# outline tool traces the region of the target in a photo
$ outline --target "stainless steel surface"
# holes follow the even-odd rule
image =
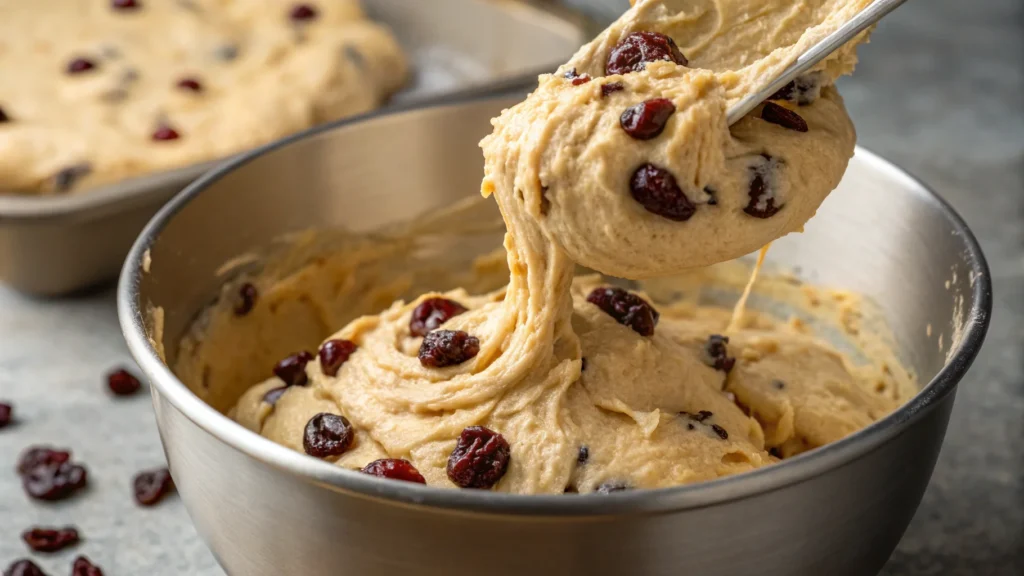
[[[285,449],[239,427],[200,401],[162,363],[149,343],[148,306],[165,310],[164,342],[173,343],[217,290],[220,264],[286,233],[313,227],[368,230],[413,216],[477,192],[482,170],[477,140],[491,129],[487,121],[511,101],[478,100],[340,124],[274,145],[204,176],[165,207],[143,232],[127,259],[118,291],[118,312],[129,349],[151,382],[158,427],[179,491],[199,531],[229,574],[456,574],[485,568],[490,575],[638,574],[775,575],[863,575],[877,572],[893,550],[920,501],[942,442],[957,384],[978,352],[989,321],[991,298],[988,270],[974,238],[952,210],[913,178],[869,152],[858,150],[845,179],[802,233],[775,243],[773,262],[800,267],[808,280],[860,290],[882,304],[906,358],[928,386],[907,405],[885,419],[837,443],[763,470],[700,485],[611,495],[527,496],[436,489],[370,478]]]
[[[734,124],[770,96],[805,72],[872,25],[904,3],[907,0],[875,0],[873,4],[863,10],[837,30],[816,44],[798,57],[794,63],[756,92],[745,97],[728,110],[727,118],[730,125]]]
[[[552,71],[569,57],[585,39],[580,25],[541,9],[514,2],[486,0],[364,0],[369,15],[392,28],[412,59],[414,72],[408,87],[392,99],[396,106],[448,96],[462,96],[514,89],[529,90],[540,73]],[[42,295],[60,295],[114,278],[133,239],[159,207],[190,182],[216,164],[212,162],[158,174],[134,178],[88,192],[64,196],[29,197],[0,194],[0,280],[24,292]]]

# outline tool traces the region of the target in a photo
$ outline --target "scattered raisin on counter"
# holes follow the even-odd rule
[[[103,571],[97,566],[92,563],[88,558],[83,555],[76,558],[73,564],[72,569],[71,576],[104,576]]]
[[[22,539],[33,551],[42,552],[55,552],[78,543],[80,539],[78,531],[74,526],[67,526],[62,528],[49,528],[37,527],[27,530],[22,533]]]
[[[27,559],[21,559],[15,561],[4,570],[3,576],[47,576],[38,565]]]
[[[5,402],[0,402],[0,429],[7,427],[13,422],[13,405]]]
[[[70,497],[76,492],[87,485],[87,471],[83,466],[67,461],[59,463],[51,462],[36,465],[27,470],[22,476],[23,488],[27,495],[37,500],[52,501],[62,500]]]
[[[114,371],[107,375],[107,384],[110,391],[117,396],[129,396],[133,395],[139,391],[141,387],[141,383],[139,379],[125,369],[121,368]]]
[[[153,506],[163,499],[169,493],[174,490],[174,483],[168,468],[161,468],[153,470],[141,472],[136,475],[133,480],[133,491],[134,497],[137,503],[143,506]]]

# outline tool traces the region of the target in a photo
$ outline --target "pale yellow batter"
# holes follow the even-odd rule
[[[857,366],[798,323],[780,323],[752,314],[727,334],[730,310],[656,303],[661,318],[640,306],[647,321],[625,320],[592,303],[591,293],[608,285],[597,276],[574,277],[576,263],[609,275],[632,278],[661,277],[740,256],[801,227],[840,180],[854,147],[855,133],[831,81],[854,65],[852,45],[821,66],[806,92],[797,90],[783,112],[757,110],[730,129],[725,122],[726,107],[765,76],[787,65],[803,48],[867,5],[867,0],[745,1],[647,0],[634,7],[554,75],[543,77],[532,96],[494,121],[494,133],[482,142],[487,168],[482,192],[495,197],[507,227],[505,242],[510,279],[507,287],[479,297],[461,290],[393,304],[381,314],[366,310],[376,291],[351,290],[357,270],[314,283],[339,297],[350,293],[364,314],[331,338],[350,340],[359,347],[333,376],[315,359],[305,366],[305,384],[287,388],[273,406],[265,394],[285,383],[274,376],[244,393],[231,413],[242,426],[302,452],[305,424],[321,411],[345,416],[356,432],[352,448],[330,460],[354,469],[383,456],[408,459],[432,485],[454,487],[446,465],[464,428],[480,425],[501,434],[510,445],[511,459],[493,490],[521,493],[546,493],[662,487],[710,479],[756,468],[845,436],[892,411],[912,390],[912,377],[889,362]],[[410,333],[412,311],[427,298],[443,296],[467,309],[438,327],[475,336],[480,349],[468,359],[440,369],[421,361],[421,337]],[[626,73],[609,75],[609,55],[632,32],[670,33],[688,61],[649,61]],[[217,345],[230,337],[189,340],[179,361],[178,374],[209,376],[228,349]],[[672,112],[640,140],[626,129],[625,109],[656,97],[670,100]],[[664,185],[649,204],[635,186],[640,167],[649,164],[661,172],[647,180]],[[271,295],[247,314],[263,314],[261,306],[282,306],[277,286],[264,286]],[[805,124],[766,121],[791,108]],[[220,381],[207,377],[199,388],[212,396]],[[229,325],[224,303],[210,325]],[[304,307],[316,319],[319,299],[306,297]],[[303,285],[288,281],[293,297],[307,293]],[[259,362],[269,376],[269,358]]]
[[[129,177],[222,158],[322,122],[374,109],[404,82],[408,65],[390,32],[365,19],[358,0],[135,0],[118,9],[111,0],[0,0],[0,112],[0,180],[0,192],[39,194],[74,192]]]

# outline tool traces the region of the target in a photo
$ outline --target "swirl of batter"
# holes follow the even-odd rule
[[[278,363],[275,376],[245,392],[231,413],[239,423],[282,444],[367,473],[449,487],[485,488],[518,493],[602,492],[677,485],[745,471],[837,439],[878,419],[900,404],[895,385],[871,388],[902,376],[861,373],[833,348],[799,331],[764,323],[723,335],[728,317],[709,310],[686,313],[656,310],[644,296],[606,285],[596,276],[573,278],[577,263],[609,275],[636,279],[661,276],[738,257],[802,227],[839,181],[853,152],[855,133],[832,81],[853,68],[853,45],[730,128],[725,121],[727,107],[766,76],[786,66],[801,50],[863,8],[868,0],[742,1],[641,1],[554,75],[543,76],[535,93],[494,120],[494,132],[482,142],[487,167],[482,192],[495,197],[507,226],[505,241],[510,278],[506,289],[479,297],[460,290],[393,304],[385,312],[356,319],[322,345],[318,354],[299,354]]]

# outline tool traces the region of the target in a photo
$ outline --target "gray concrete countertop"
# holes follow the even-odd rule
[[[961,388],[942,454],[919,512],[883,574],[895,576],[1024,574],[1024,334],[1024,4],[1020,0],[920,0],[908,3],[880,26],[870,45],[861,50],[862,63],[855,78],[843,80],[842,89],[859,130],[861,143],[902,165],[936,189],[960,211],[980,239],[992,268],[996,299],[989,339]],[[173,496],[152,509],[137,508],[130,493],[133,473],[164,464],[147,393],[115,400],[106,392],[103,377],[110,368],[131,363],[118,328],[111,288],[57,301],[30,300],[0,286],[0,398],[15,401],[19,424],[0,432],[0,569],[27,552],[18,534],[32,524],[77,524],[86,539],[76,548],[37,560],[50,575],[69,574],[72,558],[83,552],[105,568],[108,575],[219,576],[223,573],[196,534],[180,501]],[[44,442],[69,447],[89,466],[91,482],[86,494],[62,504],[44,506],[28,502],[12,469],[15,457],[25,445]]]

